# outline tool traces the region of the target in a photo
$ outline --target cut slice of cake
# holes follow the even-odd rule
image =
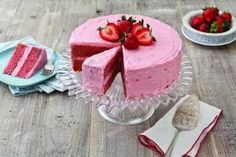
[[[73,71],[81,71],[82,65],[82,64],[86,58],[91,56],[95,54],[97,54],[120,45],[120,43],[118,42],[114,42],[114,43],[103,40],[99,35],[97,28],[98,28],[107,24],[107,20],[100,20],[102,21],[98,21],[95,23],[92,21],[88,21],[84,24],[81,25],[72,32],[69,43],[70,50],[71,56],[72,67]]]
[[[109,88],[118,72],[120,71],[120,58],[122,53],[121,52],[121,47],[117,47],[105,51],[101,53],[94,55],[93,56],[86,59],[82,65],[83,83],[83,85],[84,89],[88,89],[93,92],[97,94],[105,94],[106,92]]]
[[[21,44],[22,43],[18,44],[12,56],[9,61],[8,65],[6,66],[4,70],[4,74],[6,74],[22,78],[29,78],[36,72],[46,63],[47,59],[47,57],[45,49],[29,45]]]

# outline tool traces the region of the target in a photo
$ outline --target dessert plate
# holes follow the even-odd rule
[[[9,61],[9,60],[13,54],[15,47],[14,45],[14,47],[7,49],[1,52],[0,53],[0,82],[2,82],[9,85],[14,86],[21,87],[25,87],[34,85],[44,81],[54,76],[55,76],[56,72],[55,71],[50,75],[47,76],[41,75],[43,70],[42,68],[38,71],[31,77],[27,79],[20,78],[9,75],[3,74],[4,69],[8,63]],[[48,56],[50,56],[53,52],[53,50],[47,47],[45,47],[43,46],[46,49],[47,55]],[[53,57],[53,64],[55,64],[55,61],[59,58],[59,54],[57,53],[55,53]],[[37,45],[40,46],[42,47],[41,45]]]

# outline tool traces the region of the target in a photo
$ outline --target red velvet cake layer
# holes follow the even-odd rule
[[[107,93],[106,92],[110,87],[119,71],[120,71],[121,67],[120,69],[121,65],[120,66],[121,62],[120,64],[121,51],[120,53],[117,53],[117,55],[109,61],[105,68],[104,76],[105,80],[108,79],[108,80],[109,81],[105,82],[104,87],[104,92],[103,94]]]
[[[72,69],[75,71],[81,71],[82,69],[82,64],[86,58],[87,57],[89,57],[95,54],[101,53],[102,52],[110,48],[104,47],[99,47],[85,46],[77,45],[73,45],[71,48],[71,55],[72,65]]]
[[[33,47],[31,50],[31,52],[25,61],[22,68],[21,69],[18,73],[17,76],[20,77],[25,78],[26,76],[31,70],[34,66],[35,65],[31,63],[35,63],[39,57],[40,55],[40,50],[36,48]]]
[[[106,83],[105,82],[103,89],[104,87],[103,92],[104,90],[103,94],[107,93],[106,92],[110,87],[114,80],[116,76],[119,72],[120,68],[118,67],[121,66],[117,63],[119,62],[115,63],[117,64],[113,64],[113,68],[109,71],[111,72],[107,72],[107,76],[106,74],[105,79],[106,77],[110,77]],[[109,76],[110,75],[112,76]]]
[[[24,52],[27,47],[27,46],[22,44],[18,44],[15,51],[13,55],[10,59],[9,63],[8,64],[5,68],[4,70],[4,74],[9,74],[9,75],[13,72],[22,56],[23,56]]]

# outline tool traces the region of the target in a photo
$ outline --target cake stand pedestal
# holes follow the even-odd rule
[[[175,101],[179,98],[187,94],[191,86],[193,77],[192,66],[191,62],[186,55],[183,55],[182,59],[180,72],[178,80],[173,83],[168,88],[161,92],[157,95],[151,97],[147,97],[136,99],[125,99],[122,84],[122,80],[120,74],[118,74],[111,87],[105,95],[97,95],[89,91],[83,89],[82,82],[82,74],[73,72],[71,68],[70,59],[70,54],[66,51],[61,59],[57,61],[56,65],[57,78],[62,85],[63,85],[64,89],[69,91],[68,94],[70,96],[76,96],[76,98],[82,98],[86,104],[91,103],[91,102],[96,105],[99,113],[104,119],[113,123],[124,125],[129,125],[138,124],[150,118],[153,114],[155,110],[161,105],[167,105],[171,101]]]
[[[106,120],[110,122],[122,125],[129,125],[138,124],[143,122],[150,118],[154,113],[155,109],[152,107],[141,115],[135,118],[134,117],[132,118],[128,118],[129,117],[129,113],[126,114],[127,118],[123,118],[124,119],[128,119],[126,120],[121,120],[116,118],[118,117],[113,117],[113,115],[111,115],[109,111],[105,111],[107,110],[103,107],[105,106],[100,106],[99,108],[98,106],[98,111],[101,116]]]

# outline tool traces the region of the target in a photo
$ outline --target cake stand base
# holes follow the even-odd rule
[[[154,114],[155,110],[153,107],[147,109],[140,114],[137,114],[140,116],[133,117],[130,115],[135,115],[127,112],[125,116],[125,114],[121,115],[115,115],[115,116],[111,114],[113,112],[108,111],[105,106],[100,106],[99,108],[98,106],[98,111],[101,116],[106,120],[113,123],[123,125],[133,125],[141,123],[145,121],[151,117]]]

